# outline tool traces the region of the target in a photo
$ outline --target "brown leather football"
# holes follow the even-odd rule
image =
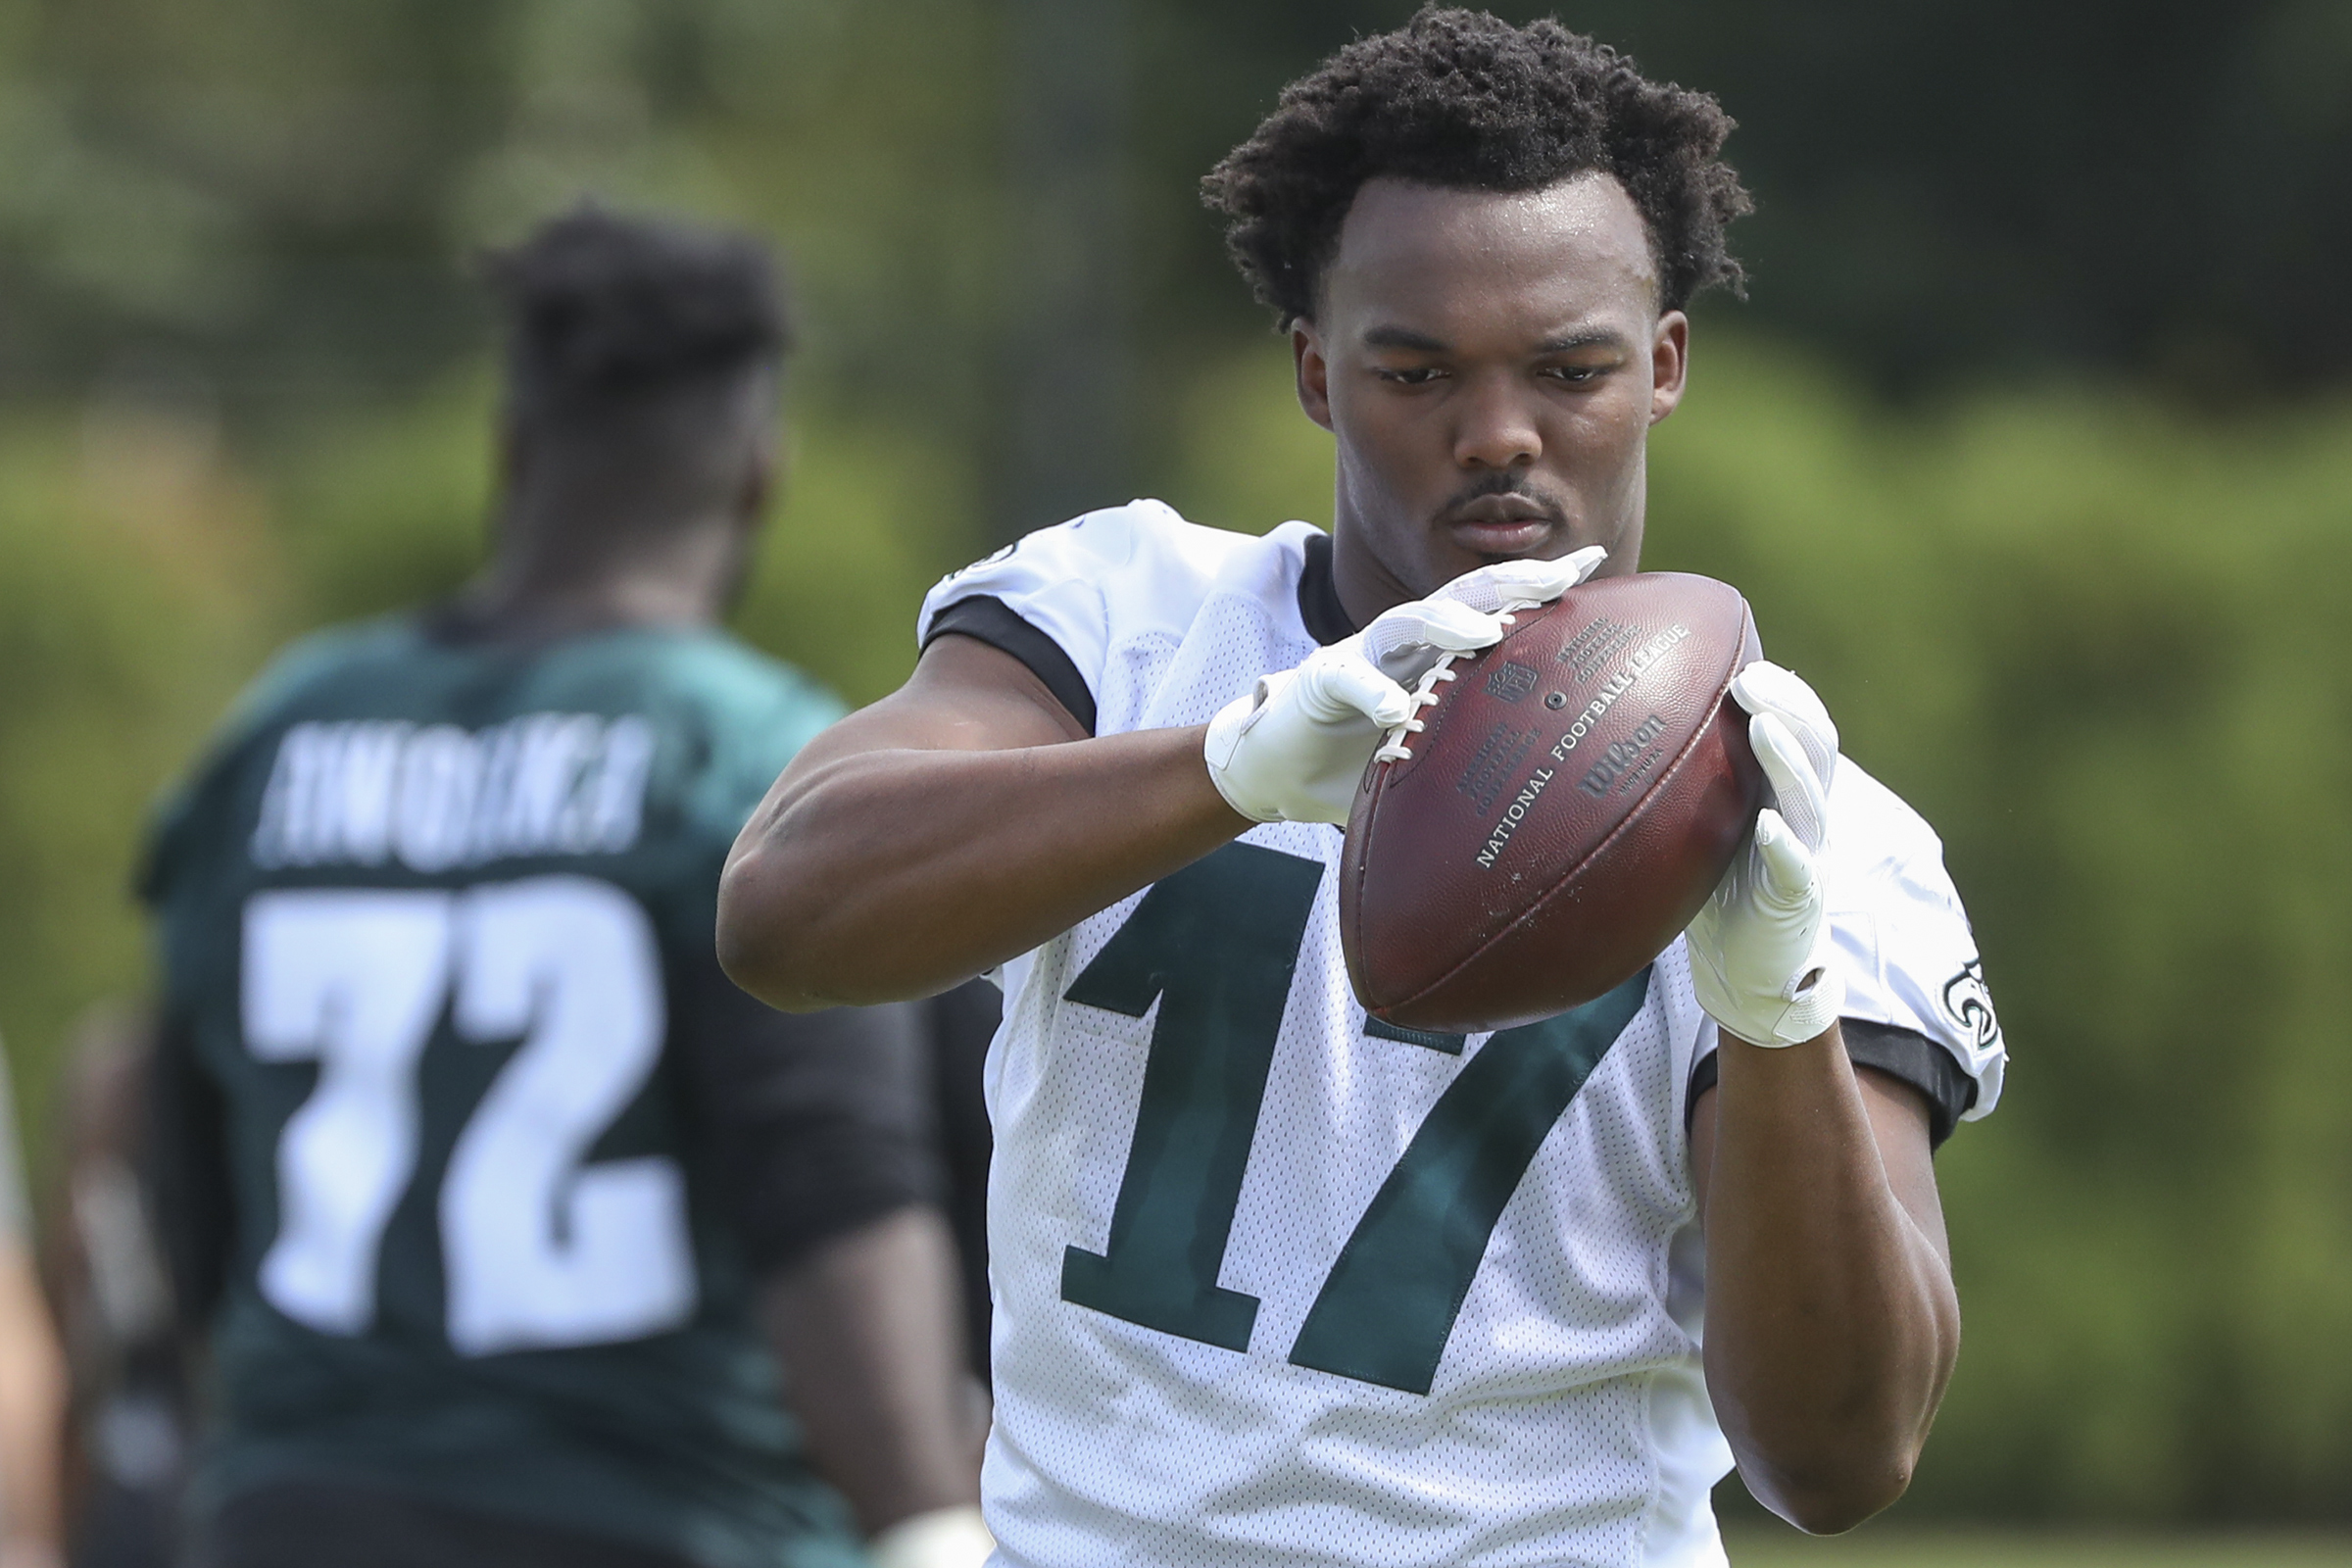
[[[1504,1028],[1554,1015],[1611,991],[1666,949],[1704,904],[1753,825],[1763,782],[1729,682],[1760,651],[1749,607],[1735,589],[1709,578],[1671,572],[1593,580],[1542,609],[1521,612],[1500,643],[1431,673],[1419,731],[1402,735],[1367,767],[1348,821],[1340,888],[1342,943],[1357,996],[1374,1016],[1398,1026],[1451,1033]]]

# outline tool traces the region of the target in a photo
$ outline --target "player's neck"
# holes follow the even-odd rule
[[[1332,582],[1340,603],[1352,624],[1360,630],[1384,612],[1418,597],[1379,560],[1376,554],[1362,544],[1359,532],[1347,526],[1345,517],[1335,519],[1332,559]]]
[[[599,561],[586,550],[532,549],[527,544],[501,550],[486,573],[464,594],[460,607],[465,620],[477,635],[496,640],[538,641],[632,627],[703,627],[717,622],[729,598],[729,574],[712,538],[668,540],[665,548],[613,552]]]
[[[468,629],[485,640],[542,642],[604,631],[642,627],[697,627],[711,624],[717,617],[702,598],[657,579],[624,578],[599,582],[554,583],[509,580],[495,573],[466,592],[461,601],[462,616]]]

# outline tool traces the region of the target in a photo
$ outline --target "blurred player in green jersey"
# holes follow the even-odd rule
[[[213,1568],[840,1566],[859,1561],[862,1533],[880,1563],[974,1564],[985,1552],[955,1318],[953,1253],[939,1212],[915,1014],[887,1008],[783,1018],[735,990],[711,956],[715,882],[730,841],[784,760],[842,710],[829,693],[714,629],[741,582],[776,462],[779,366],[790,335],[763,252],[746,240],[581,210],[491,263],[510,324],[504,483],[489,569],[454,602],[306,640],[262,676],[158,825],[145,885],[159,923],[165,1000],[156,1076],[158,1195],[184,1314],[210,1331],[217,1401],[195,1476],[196,1560]]]

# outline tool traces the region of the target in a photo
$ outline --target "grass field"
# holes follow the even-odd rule
[[[2218,1534],[2143,1537],[2074,1534],[1909,1533],[1862,1531],[1851,1537],[1824,1541],[1805,1538],[1790,1531],[1746,1527],[1726,1533],[1733,1568],[2324,1568],[2352,1566],[2352,1537]]]

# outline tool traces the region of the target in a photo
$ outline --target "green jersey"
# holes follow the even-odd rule
[[[164,813],[144,885],[158,916],[170,1052],[196,1098],[212,1097],[224,1213],[213,1329],[220,1414],[198,1477],[199,1508],[274,1483],[358,1480],[458,1506],[637,1541],[717,1568],[860,1561],[843,1504],[809,1473],[750,1308],[757,1273],[773,1261],[747,1243],[697,1055],[721,1058],[761,1013],[719,976],[711,950],[717,879],[731,840],[784,761],[843,710],[808,680],[716,633],[632,628],[527,647],[444,640],[414,619],[320,635],[284,656],[242,701],[215,751]]]

